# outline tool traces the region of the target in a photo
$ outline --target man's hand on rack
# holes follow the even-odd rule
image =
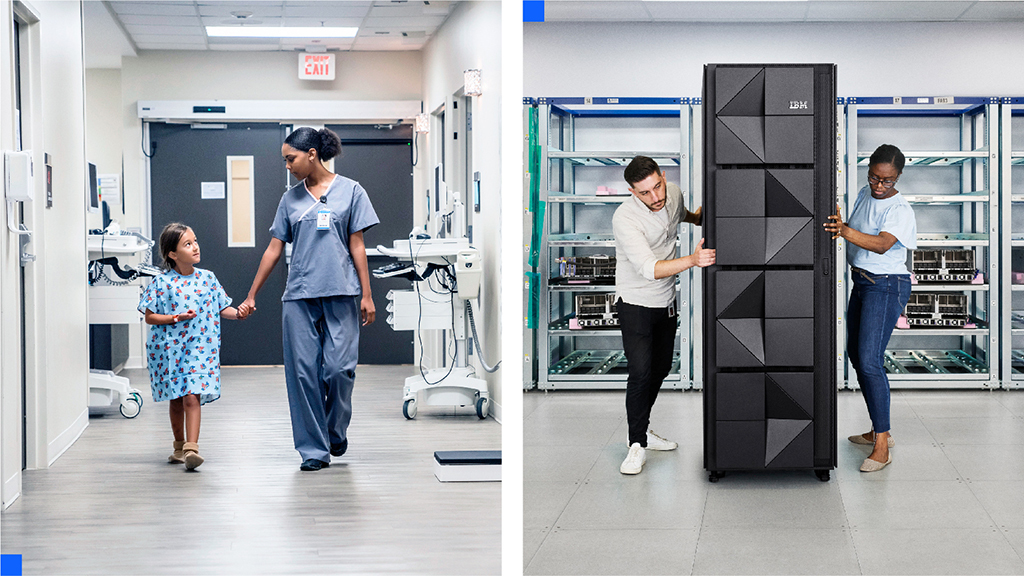
[[[695,266],[703,268],[714,264],[716,260],[716,251],[713,249],[703,249],[704,241],[703,237],[699,242],[694,252],[691,256],[694,267]]]

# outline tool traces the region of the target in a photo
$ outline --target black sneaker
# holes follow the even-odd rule
[[[310,459],[304,460],[300,466],[300,470],[305,471],[317,471],[323,468],[329,467],[329,463],[316,459]]]
[[[347,450],[348,444],[347,438],[341,442],[336,444],[331,443],[330,451],[331,455],[337,457],[344,455]]]

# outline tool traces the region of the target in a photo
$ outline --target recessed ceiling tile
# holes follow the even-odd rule
[[[159,43],[141,44],[138,45],[140,51],[161,51],[163,50],[178,51],[188,50],[193,51],[202,51],[206,50],[206,46],[195,44],[187,44],[175,43],[171,44],[165,43]]]
[[[432,27],[440,26],[444,21],[445,17],[435,16],[401,17],[390,18],[372,17],[372,16],[365,19],[362,26],[369,27],[394,27],[399,26]]]
[[[291,18],[309,18],[314,19],[337,18],[365,18],[370,11],[370,6],[353,6],[346,2],[326,2],[311,6],[295,6],[285,5],[283,12],[283,16]]]
[[[147,26],[134,25],[125,27],[133,37],[148,35],[163,35],[186,36],[191,36],[204,37],[204,30],[199,26]]]
[[[848,1],[820,0],[810,0],[808,8],[807,21],[863,21],[876,22],[899,21],[952,21],[959,17],[973,2],[956,0],[940,1],[896,1],[884,2],[852,0]]]
[[[364,22],[364,18],[328,18],[324,17],[319,19],[313,18],[305,18],[287,17],[282,19],[281,24],[288,27],[317,27],[321,26],[330,27],[358,27],[362,26]]]
[[[805,17],[808,3],[804,1],[726,1],[667,2],[649,1],[645,3],[654,20],[687,21],[802,21]]]
[[[201,36],[157,35],[133,35],[133,39],[140,47],[145,44],[154,44],[152,43],[163,44],[172,43],[179,44],[202,45],[206,44],[205,38]]]
[[[192,16],[196,15],[196,10],[195,5],[191,2],[172,3],[168,2],[121,2],[115,1],[110,3],[115,12],[119,14],[176,16]]]
[[[283,16],[283,10],[280,3],[260,2],[227,2],[207,3],[199,3],[199,14],[202,16],[225,17],[233,17],[231,12],[250,12],[253,14],[252,19],[268,18],[279,17]]]
[[[960,16],[959,21],[1020,21],[1024,20],[1024,2],[1016,1],[979,1],[974,3]]]
[[[545,3],[545,21],[601,21],[606,20],[629,21],[651,21],[652,18],[646,7],[650,2],[630,1],[559,1]]]
[[[119,18],[124,25],[156,25],[179,26],[198,26],[202,20],[195,16],[163,16],[141,15],[125,14],[127,15],[119,15]]]

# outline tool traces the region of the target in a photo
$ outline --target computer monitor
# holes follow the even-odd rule
[[[88,162],[88,184],[89,200],[88,213],[100,213],[100,200],[96,165]]]

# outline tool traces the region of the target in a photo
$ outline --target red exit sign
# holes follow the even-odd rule
[[[314,80],[335,80],[335,54],[317,53],[301,53],[299,56],[299,66],[298,71],[299,79]]]

